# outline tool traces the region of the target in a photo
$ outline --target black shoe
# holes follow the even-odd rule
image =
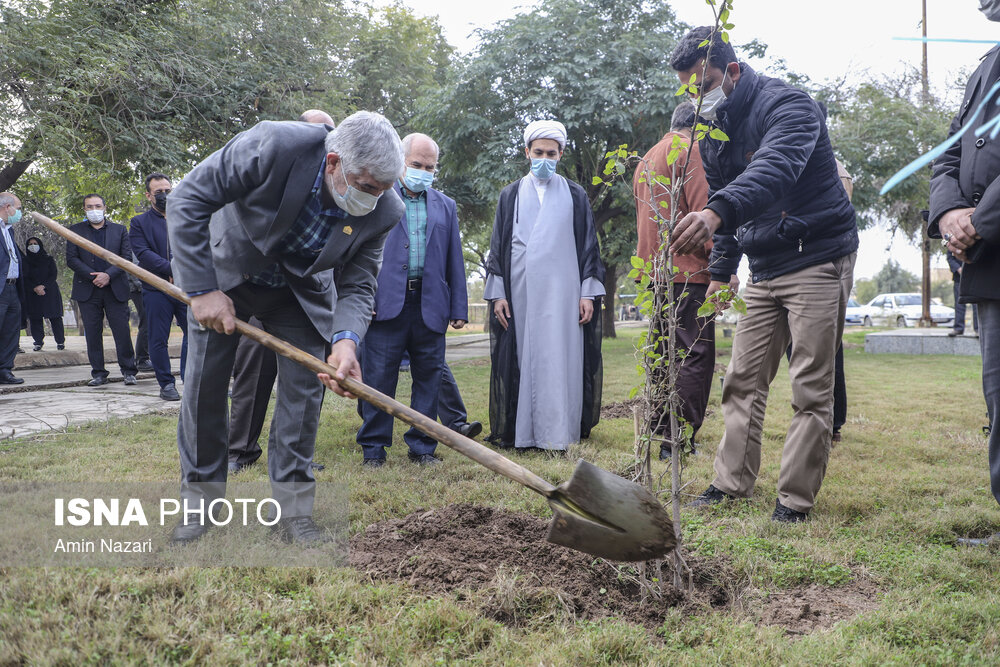
[[[141,372],[152,372],[154,369],[152,364],[149,360],[145,360],[137,363],[137,370]]]
[[[23,348],[19,347],[17,349],[17,354],[21,354],[25,353],[25,350]]]
[[[378,468],[384,466],[386,461],[385,458],[373,458],[371,459],[364,459],[362,463],[362,467],[373,468]]]
[[[482,424],[476,420],[472,422],[464,423],[454,428],[457,433],[471,439],[476,438],[482,431]]]
[[[33,347],[33,351],[35,351],[36,352],[41,350],[43,346],[42,344],[35,344]]]
[[[201,516],[197,514],[188,514],[176,525],[172,533],[171,540],[172,544],[184,544],[192,542],[200,538],[208,531],[211,526],[209,521],[202,522]]]
[[[775,509],[772,515],[772,521],[787,523],[795,523],[807,521],[809,517],[807,513],[794,510],[783,505],[776,498]]]
[[[57,344],[57,350],[65,350],[65,344]]]
[[[311,461],[309,465],[311,469],[315,470],[320,471],[325,469],[325,465]]]
[[[996,542],[1000,542],[1000,532],[998,532],[983,538],[959,538],[955,541],[958,546],[971,547],[983,547],[988,546],[992,543]]]
[[[724,501],[733,499],[734,497],[720,490],[711,484],[703,493],[694,500],[686,505],[690,508],[708,506],[718,504]]]
[[[413,454],[411,451],[408,455],[410,461],[415,464],[420,465],[437,465],[443,462],[441,459],[432,454]]]
[[[311,516],[282,518],[272,529],[285,543],[310,544],[329,542],[330,538],[316,525]]]
[[[172,383],[164,386],[160,389],[159,396],[162,400],[169,401],[178,401],[182,399],[176,390],[175,385]]]
[[[515,452],[521,455],[540,453],[547,451],[543,449],[538,447],[515,447]]]
[[[124,382],[123,380],[124,385],[128,386],[132,386],[137,384],[136,376],[131,374],[124,375]]]
[[[14,376],[12,372],[8,370],[0,371],[0,384],[15,385],[24,383],[24,379]]]
[[[954,330],[949,331],[947,335],[950,337],[954,337],[959,336],[963,334],[963,331],[960,331],[956,329],[952,329]]]
[[[230,461],[228,464],[228,474],[232,475],[237,474],[247,469],[252,465],[252,463],[244,464],[240,464],[234,461]]]
[[[99,387],[109,383],[108,377],[100,376],[99,377],[95,377],[87,383],[87,386],[92,387]]]

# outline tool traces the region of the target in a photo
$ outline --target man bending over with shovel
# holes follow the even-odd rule
[[[368,328],[385,237],[402,216],[405,208],[391,187],[404,167],[400,138],[387,118],[362,110],[345,119],[334,131],[327,126],[293,122],[264,122],[240,134],[192,170],[170,195],[167,219],[175,281],[190,296],[188,365],[178,430],[183,500],[195,507],[224,495],[227,472],[227,390],[239,338],[232,335],[236,320],[257,316],[265,330],[320,359],[329,351],[328,363],[337,369],[337,377],[361,378],[354,348]],[[288,358],[278,356],[278,394],[269,437],[268,460],[272,491],[281,508],[280,532],[287,541],[306,543],[323,539],[311,517],[315,483],[310,469],[324,388],[312,372]],[[189,542],[202,536],[211,524],[206,514],[188,513],[173,531],[173,542]],[[351,397],[326,377],[327,384],[339,395]]]

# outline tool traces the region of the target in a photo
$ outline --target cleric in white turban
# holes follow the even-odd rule
[[[592,210],[584,188],[556,173],[568,137],[564,125],[552,119],[531,122],[524,131],[525,155],[530,161],[530,172],[504,189],[500,196],[494,224],[484,298],[491,301],[491,342],[490,443],[503,448],[562,451],[587,436],[599,419],[602,382],[600,301],[605,292],[603,285],[605,270],[600,260]]]
[[[530,147],[533,140],[540,139],[550,139],[556,141],[559,145],[559,150],[562,151],[565,147],[567,137],[567,133],[564,125],[560,122],[553,120],[537,120],[528,124],[524,131],[524,138],[525,148]]]

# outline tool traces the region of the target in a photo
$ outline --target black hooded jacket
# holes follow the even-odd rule
[[[705,137],[699,143],[710,190],[708,207],[722,217],[722,225],[715,235],[711,269],[712,279],[727,282],[736,271],[741,253],[748,256],[752,282],[768,280],[842,257],[857,250],[859,243],[854,210],[841,182],[826,127],[819,108],[806,93],[780,80],[756,74],[748,65],[741,63],[741,75],[734,90],[720,107],[715,125],[728,135],[728,141]]]

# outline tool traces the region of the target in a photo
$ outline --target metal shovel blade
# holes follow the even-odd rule
[[[554,514],[547,537],[550,542],[611,560],[633,562],[661,558],[674,549],[676,542],[673,523],[664,508],[646,488],[580,459],[569,480],[558,487],[548,500]]]

